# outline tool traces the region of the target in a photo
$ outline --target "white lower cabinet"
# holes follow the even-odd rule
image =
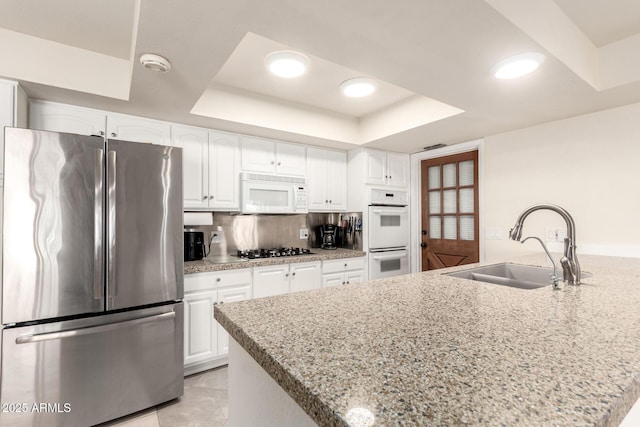
[[[319,260],[315,262],[288,264],[258,267],[254,267],[253,294],[253,298],[258,298],[283,294],[313,289],[317,289],[321,287],[321,264]]]
[[[322,266],[322,286],[323,288],[346,284],[357,283],[362,282],[366,280],[366,257],[356,257],[354,258],[347,258],[335,260],[323,261]]]
[[[321,264],[318,260],[317,262],[311,262],[294,264],[290,264],[290,293],[321,288],[322,283]]]
[[[247,268],[238,270],[200,273],[185,275],[184,317],[184,353],[185,375],[191,374],[225,364],[229,341],[227,332],[221,327],[213,317],[214,305],[244,300],[251,298],[251,270]]]

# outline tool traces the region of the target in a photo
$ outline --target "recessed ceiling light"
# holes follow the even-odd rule
[[[140,63],[146,68],[153,71],[160,72],[167,72],[171,69],[171,65],[169,61],[165,58],[159,55],[153,54],[144,54],[140,56]]]
[[[508,58],[498,63],[493,69],[494,76],[499,79],[511,79],[520,77],[530,73],[537,69],[539,65],[543,63],[545,59],[545,55],[538,53],[525,53]]]
[[[294,78],[300,76],[306,72],[309,64],[309,59],[303,54],[293,51],[277,51],[269,54],[265,59],[267,67],[271,73],[277,76],[285,78]]]
[[[345,96],[352,97],[362,97],[367,96],[371,94],[376,90],[376,86],[373,80],[368,78],[359,77],[350,79],[343,82],[340,87],[342,92]]]

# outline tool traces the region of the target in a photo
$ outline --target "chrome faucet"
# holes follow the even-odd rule
[[[559,206],[551,204],[539,204],[530,207],[523,211],[517,219],[516,223],[509,233],[509,237],[515,241],[520,241],[522,234],[522,230],[523,224],[528,215],[537,210],[550,210],[559,214],[565,220],[567,227],[567,236],[564,240],[564,253],[560,261],[563,271],[563,280],[572,285],[576,285],[580,284],[581,274],[580,267],[576,253],[575,224],[570,214],[563,208]]]
[[[534,236],[530,236],[525,238],[521,241],[522,245],[525,242],[530,239],[534,239],[538,241],[542,246],[545,252],[549,258],[553,266],[553,273],[551,276],[551,283],[553,289],[560,289],[558,282],[556,263],[551,255],[543,241],[539,238]]]

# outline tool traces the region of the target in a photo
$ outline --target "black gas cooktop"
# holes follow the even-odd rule
[[[310,249],[304,248],[276,248],[262,249],[240,250],[237,251],[237,256],[243,258],[250,259],[265,258],[282,257],[304,255],[308,255],[313,254]]]

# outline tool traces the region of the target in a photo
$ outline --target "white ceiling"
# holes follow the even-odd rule
[[[425,146],[437,143],[451,144],[589,112],[640,102],[640,29],[638,1],[614,0],[496,0],[474,1],[407,0],[400,8],[384,0],[326,0],[322,2],[193,0],[177,2],[169,0],[59,0],[55,2],[0,0],[0,76],[20,80],[30,97],[70,103],[153,118],[318,145],[348,148],[360,144],[406,152],[419,151]],[[396,104],[387,107],[328,103],[316,87],[265,88],[252,72],[229,71],[230,58],[249,33],[275,44],[287,46],[339,68],[357,71],[400,90]],[[529,51],[543,52],[548,58],[536,73],[514,81],[497,81],[489,74],[493,65],[506,57]],[[136,60],[143,52],[165,55],[174,65],[169,74],[156,74],[142,68]],[[342,124],[377,127],[365,137],[353,131],[336,131]],[[432,121],[421,118],[444,105],[456,109],[454,113],[436,115]],[[211,94],[208,101],[225,100],[209,110],[197,102]],[[437,108],[415,100],[436,100]],[[62,45],[47,44],[45,38]],[[247,58],[260,63],[263,58]]]
[[[640,26],[640,0],[619,0],[615,1],[607,0],[555,0],[558,5],[590,39],[598,48],[629,37],[639,33]]]

